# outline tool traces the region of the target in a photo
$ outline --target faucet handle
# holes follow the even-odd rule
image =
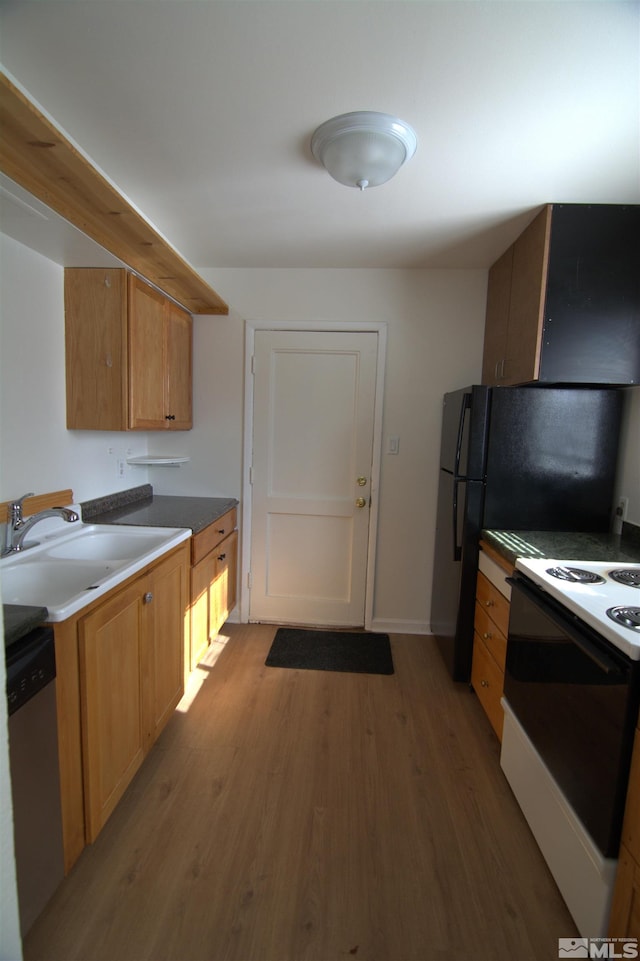
[[[34,492],[28,492],[24,494],[19,498],[12,502],[14,504],[18,505],[22,505],[23,501],[28,498],[34,496]]]
[[[34,492],[27,492],[17,499],[9,503],[8,508],[8,520],[19,520],[22,516],[22,506],[25,499],[34,496]]]

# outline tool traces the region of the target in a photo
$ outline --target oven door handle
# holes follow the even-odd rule
[[[574,627],[571,621],[573,615],[558,602],[548,596],[540,589],[535,587],[531,588],[518,577],[507,577],[506,582],[524,593],[534,603],[543,609],[545,614],[560,625],[562,629],[571,639],[603,672],[612,677],[616,675],[624,676],[624,672],[614,658]]]

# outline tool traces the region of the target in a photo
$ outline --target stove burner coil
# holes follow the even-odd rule
[[[640,588],[640,570],[636,569],[617,569],[609,572],[609,576],[618,583],[635,588]]]
[[[578,568],[558,566],[556,567],[547,569],[547,573],[554,577],[568,582],[584,584],[601,584],[605,583],[605,579],[594,572]]]
[[[617,606],[608,609],[606,613],[613,621],[629,629],[640,632],[640,608],[634,607]]]

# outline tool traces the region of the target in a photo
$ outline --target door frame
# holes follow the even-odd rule
[[[378,335],[371,477],[371,501],[369,517],[364,623],[365,629],[371,629],[373,615],[378,514],[382,443],[382,423],[387,337],[387,322],[333,324],[329,322],[313,322],[245,320],[245,371],[242,484],[242,518],[240,596],[240,619],[242,623],[249,623],[249,578],[251,555],[252,517],[252,488],[250,476],[252,461],[254,382],[252,367],[256,331],[347,332],[372,332]]]

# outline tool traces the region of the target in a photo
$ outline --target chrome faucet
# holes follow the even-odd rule
[[[24,539],[33,526],[41,520],[50,517],[60,517],[69,522],[79,521],[79,516],[75,511],[62,507],[56,507],[40,511],[26,520],[23,519],[23,503],[26,498],[33,496],[33,491],[8,504],[5,534],[5,544],[0,556],[4,556],[24,550]]]

